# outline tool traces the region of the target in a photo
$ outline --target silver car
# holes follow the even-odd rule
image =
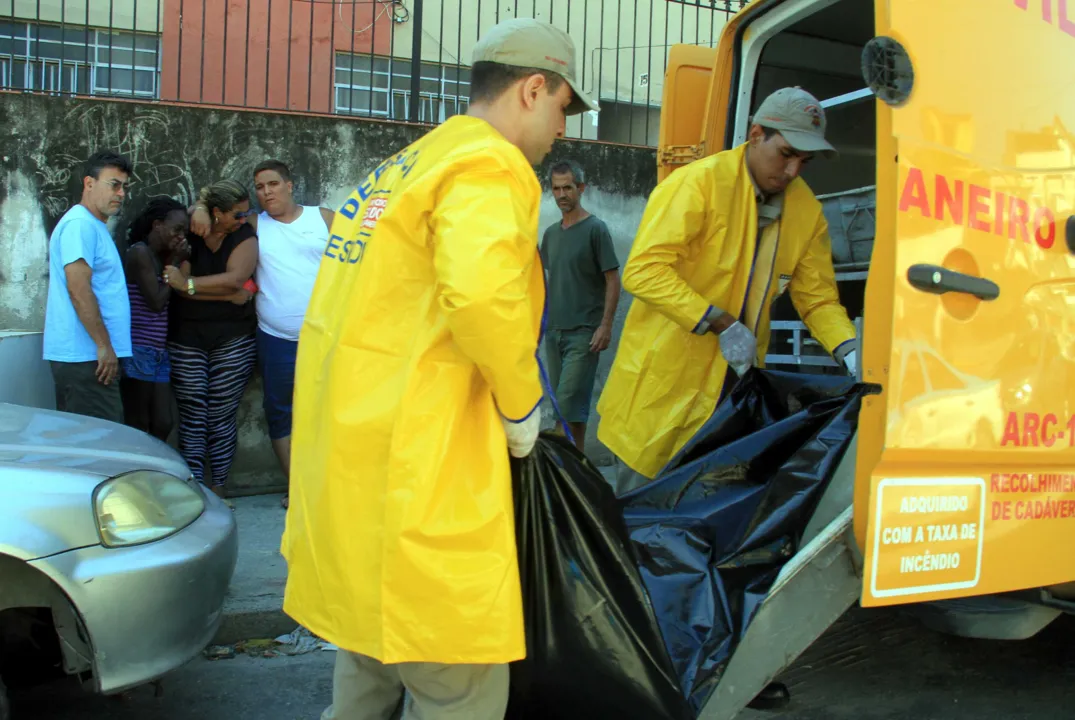
[[[171,447],[139,431],[94,418],[0,403],[0,678],[10,685],[39,681],[51,675],[91,678],[96,692],[112,693],[155,680],[196,656],[212,639],[222,619],[222,606],[237,558],[237,531],[232,512],[212,492],[192,479],[185,463]],[[0,681],[0,720],[11,716],[4,686]]]

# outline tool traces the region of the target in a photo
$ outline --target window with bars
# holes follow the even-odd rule
[[[400,120],[407,120],[411,88],[410,60],[378,56],[337,53],[335,73],[335,113]],[[421,63],[419,122],[440,123],[454,115],[465,113],[469,105],[470,68],[432,63]]]
[[[20,90],[150,98],[159,98],[160,64],[160,36],[154,34],[19,22],[0,21],[0,88]]]

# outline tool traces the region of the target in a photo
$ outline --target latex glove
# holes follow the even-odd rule
[[[541,414],[540,409],[535,409],[528,418],[518,422],[514,422],[502,417],[502,419],[507,438],[507,443],[510,454],[516,458],[526,458],[532,451],[538,438],[541,427]]]
[[[756,354],[756,341],[752,333],[740,322],[736,321],[719,334],[719,339],[722,355],[736,374],[741,376],[754,365]]]
[[[846,354],[844,358],[844,364],[851,376],[857,376],[857,351],[852,350]]]

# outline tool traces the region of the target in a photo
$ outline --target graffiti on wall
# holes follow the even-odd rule
[[[149,107],[137,107],[127,123],[117,123],[105,104],[74,104],[64,115],[64,125],[70,129],[77,128],[78,135],[85,139],[90,152],[97,148],[109,148],[129,158],[134,168],[131,180],[131,193],[147,199],[167,195],[185,204],[191,203],[196,195],[192,172],[182,153],[175,153],[169,115],[165,110]],[[50,152],[43,148],[31,154],[31,159],[36,163],[41,205],[46,212],[57,219],[69,208],[77,191],[77,182],[72,184],[72,174],[76,173],[84,160],[62,150]]]

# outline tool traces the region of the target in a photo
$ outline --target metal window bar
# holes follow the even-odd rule
[[[335,59],[336,27],[336,4],[334,1],[331,8],[331,13],[332,17],[330,22],[329,45],[330,56],[333,61],[333,71],[334,73]],[[331,112],[335,98],[335,91],[333,85],[335,83],[329,83],[327,102],[326,106]],[[311,24],[311,32],[313,27]],[[313,44],[311,41],[311,49]]]
[[[630,89],[630,93],[628,121],[628,143],[632,145],[634,136],[635,98],[636,72],[637,46],[638,12],[638,0],[634,0],[634,17],[632,23],[631,52],[631,69],[629,79]],[[646,110],[648,114],[648,107]]]
[[[221,76],[221,88],[220,103],[225,104],[227,97],[226,91],[227,85],[227,68],[229,39],[228,30],[230,4],[227,0],[224,4],[223,33],[223,52]],[[137,0],[135,0],[135,7],[137,7]]]
[[[396,15],[396,0],[379,0],[379,4],[388,6],[389,28],[389,82],[391,91],[392,76],[394,72],[396,59],[395,55]],[[380,7],[375,2],[373,19],[376,23],[377,13]],[[375,49],[371,47],[371,56]],[[460,1],[460,9],[463,5]],[[411,0],[414,1],[422,1],[420,0]]]
[[[109,0],[109,22],[108,26],[109,32],[108,34],[109,38],[108,54],[109,62],[109,69],[108,73],[110,84],[113,77],[113,45],[112,40],[114,35],[113,31],[114,9],[114,0]],[[132,96],[135,83],[132,82]],[[133,41],[132,44],[137,45]]]
[[[440,66],[439,71],[442,94],[444,89],[446,67],[444,65],[443,50],[444,52],[443,44],[438,41],[438,63]],[[444,27],[445,15],[443,3],[438,11],[439,19],[439,38],[443,40],[444,32]],[[497,0],[496,16],[499,17],[499,4],[500,0]],[[458,82],[458,73],[456,79]],[[457,73],[460,71],[457,69]]]
[[[90,26],[89,17],[90,19],[89,10],[89,2],[86,2],[85,9],[85,18],[84,25],[87,30],[84,35],[85,40],[84,44],[85,46],[85,57],[88,59],[90,55],[89,50],[89,43],[90,33],[87,31]],[[94,45],[94,53],[93,57],[96,62],[97,59],[97,49]],[[91,82],[91,88],[96,86],[96,82]],[[91,69],[91,75],[95,75]]]
[[[372,26],[371,29],[372,33],[370,47],[370,52],[371,64],[375,53],[377,44],[376,39],[378,17],[381,10],[377,4],[373,4],[371,19]],[[352,12],[351,52],[354,56],[355,29],[354,24],[354,11],[355,5],[352,5]],[[372,95],[371,93],[368,111],[373,114],[372,100]],[[391,32],[392,26],[391,17],[389,23],[389,31]]]
[[[265,49],[265,58],[264,73],[265,71],[264,104],[265,109],[269,107],[269,78],[270,74],[269,53],[271,44],[272,32],[272,0],[268,0],[268,5],[266,10],[267,26]],[[180,60],[180,66],[183,64]]]
[[[314,111],[312,95],[313,69],[327,32],[334,75],[326,87],[331,113],[405,120],[396,107],[404,99],[414,102],[417,121],[436,124],[460,111],[464,103],[434,98],[464,97],[467,91],[452,81],[467,71],[470,49],[492,22],[527,15],[547,21],[571,35],[582,54],[580,65],[584,86],[606,108],[603,116],[585,116],[570,124],[571,137],[592,137],[613,143],[655,143],[656,111],[662,99],[661,84],[671,44],[680,41],[715,46],[727,19],[746,4],[745,0],[664,0],[663,14],[658,0],[571,0],[470,2],[435,0],[229,0],[222,9],[218,0],[155,0],[157,8],[179,13],[180,24],[162,41],[160,32],[152,53],[137,25],[151,10],[154,0],[134,0],[134,27],[131,20],[129,0],[94,0],[95,22],[104,23],[104,12],[111,11],[106,28],[87,28],[93,15],[84,4],[66,16],[66,0],[49,0],[60,8],[59,31],[75,33],[53,46],[46,43],[53,37],[44,32],[40,47],[58,49],[60,56],[37,57],[35,32],[20,19],[0,18],[9,33],[10,22],[17,22],[18,48],[2,47],[4,87],[66,93],[109,94],[143,98],[159,92],[163,50],[179,61],[173,86],[180,101]],[[243,94],[227,95],[228,70],[235,70],[238,53],[243,54]],[[260,65],[264,54],[264,98],[250,87],[250,65]],[[216,47],[196,25],[224,25],[224,47]],[[422,58],[417,51],[416,37],[439,44]],[[860,94],[827,100],[835,106],[865,99]],[[399,51],[406,37],[396,44],[397,33],[406,33],[415,52]],[[305,107],[299,97],[303,80],[307,82]],[[335,31],[336,24],[349,29],[351,38]],[[220,94],[215,93],[216,69],[220,70]],[[335,61],[338,51],[348,58],[343,65]],[[127,27],[139,38],[132,44]],[[182,93],[184,78],[192,92]],[[410,71],[413,62],[424,69]],[[283,30],[285,11],[289,27]]]
[[[770,349],[765,358],[766,365],[790,365],[804,367],[839,367],[839,365],[810,334],[805,324],[800,321],[785,321],[773,320],[770,325],[772,335]],[[773,350],[781,345],[790,346],[790,351]]]
[[[132,27],[133,31],[137,33],[138,29],[138,2],[136,0],[133,4],[133,16]],[[132,89],[135,85],[135,72],[132,66],[131,73],[131,83]],[[39,16],[39,10],[38,12],[38,18]]]
[[[207,0],[202,0],[202,5],[200,19],[202,31],[201,34],[201,41],[199,59],[199,102],[204,102],[204,83],[205,79],[204,75],[205,55],[205,41],[207,32],[206,3]]]
[[[250,49],[249,45],[250,33],[250,3],[247,1],[246,10],[246,17],[243,34],[244,41],[243,98],[243,106],[247,107],[249,87],[249,71]]]
[[[63,43],[66,36],[66,29],[65,25],[66,21],[66,0],[61,0],[60,34],[61,42],[61,68],[63,65],[64,59],[64,55],[66,47]],[[36,20],[41,20],[40,7],[40,0],[39,0],[37,8]]]
[[[308,53],[307,66],[308,70],[306,108],[307,112],[311,109],[312,97],[312,81],[314,34],[314,3],[309,3],[309,30],[310,36],[308,39]],[[329,41],[334,44],[334,37]]]
[[[292,53],[291,54],[292,39],[294,3],[289,0],[288,5],[288,21],[287,44],[287,51],[285,105],[285,108],[291,109],[291,105],[290,101],[291,95],[291,75]]]

